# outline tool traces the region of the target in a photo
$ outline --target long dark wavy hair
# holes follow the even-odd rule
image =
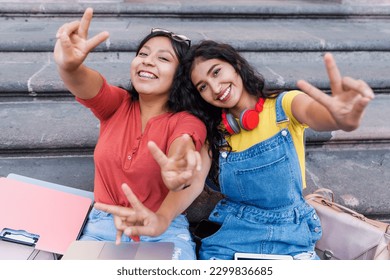
[[[224,140],[227,134],[226,130],[221,126],[222,116],[222,109],[214,106],[206,102],[201,96],[191,81],[191,74],[194,68],[194,60],[200,60],[219,59],[232,65],[232,66],[242,79],[244,86],[248,93],[257,97],[270,98],[275,97],[275,91],[271,91],[265,90],[265,81],[263,76],[254,69],[244,57],[239,54],[239,52],[230,45],[210,40],[205,40],[196,45],[192,46],[184,58],[177,72],[177,77],[172,88],[173,91],[181,91],[181,94],[184,98],[184,107],[191,108],[191,112],[199,118],[205,123],[207,130],[207,140],[213,161],[209,176],[214,183],[218,184],[218,176],[219,164],[218,166],[219,150],[222,148],[227,149],[231,152],[231,148]]]
[[[141,40],[136,51],[136,57],[144,45],[151,39],[155,37],[162,37],[160,36],[166,37],[170,40],[175,53],[180,65],[189,49],[189,44],[184,41],[178,41],[172,38],[172,37],[169,33],[161,31],[156,31],[150,33]],[[184,111],[188,111],[191,113],[196,110],[187,102],[184,105],[181,91],[175,90],[174,91],[172,86],[167,106],[169,111],[174,112]],[[131,83],[129,89],[129,93],[134,101],[139,99],[139,95],[137,91]],[[178,78],[178,72],[177,70],[174,79],[175,82]]]

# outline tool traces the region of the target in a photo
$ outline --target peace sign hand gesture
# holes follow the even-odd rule
[[[359,125],[365,109],[370,101],[374,98],[374,94],[371,88],[364,81],[355,79],[348,77],[342,77],[334,59],[330,53],[326,53],[324,57],[325,66],[329,77],[332,94],[331,95],[327,95],[317,88],[305,81],[301,80],[297,82],[299,88],[325,107],[330,113],[337,128],[346,131],[351,131],[357,128]]]
[[[123,183],[122,188],[132,208],[115,205],[110,205],[102,203],[95,203],[94,208],[112,214],[114,218],[114,222],[117,229],[116,242],[119,245],[122,235],[124,234],[131,237],[135,241],[139,241],[139,236],[143,235],[150,236],[157,236],[162,234],[169,227],[169,221],[162,216],[157,214],[150,210],[140,202],[129,186]]]
[[[93,12],[92,8],[87,8],[80,21],[75,21],[68,23],[66,23],[59,28],[56,35],[57,40],[54,51],[54,58],[57,64],[62,70],[70,72],[76,70],[83,62],[86,58],[89,52],[109,37],[109,33],[105,31],[100,33],[89,39],[88,38],[88,32],[91,21],[92,20]]]
[[[175,140],[176,143],[172,153],[169,157],[151,140],[148,144],[149,150],[161,169],[161,173],[164,183],[169,190],[174,191],[178,191],[190,186],[195,175],[201,170],[202,166],[200,153],[195,150],[194,151],[192,139],[187,133]]]

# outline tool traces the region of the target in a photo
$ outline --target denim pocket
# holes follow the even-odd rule
[[[205,219],[202,219],[197,225],[194,230],[194,236],[199,240],[201,240],[214,234],[219,230],[221,226],[219,223],[213,222],[209,220]]]
[[[88,220],[84,228],[83,234],[79,240],[97,240],[114,241],[116,237],[116,230],[113,219],[112,215],[103,211],[98,210],[93,207],[89,215]]]
[[[230,242],[232,241],[232,237],[230,236],[231,230],[229,230],[230,225],[229,221],[232,217],[232,215],[228,215],[224,217],[225,219],[220,228],[213,234],[209,236],[202,239],[200,248],[199,253],[199,259],[232,259],[234,252],[230,247]]]
[[[286,156],[284,156],[274,161],[254,168],[239,169],[234,172],[237,187],[239,190],[241,197],[241,201],[249,202],[249,204],[257,205],[261,205],[262,208],[275,209],[287,206],[292,204],[294,200],[293,191],[295,189],[293,183],[294,182],[289,163]]]
[[[221,226],[215,232],[210,235],[202,239],[202,243],[203,242],[207,240],[212,244],[217,243],[222,241],[224,242],[228,242],[230,237],[226,236],[225,237],[226,231],[224,228],[228,227],[229,221],[231,219],[232,215],[229,214],[225,216],[223,221],[221,222]],[[215,221],[210,221],[214,223],[215,223]],[[216,222],[218,223],[221,221]]]

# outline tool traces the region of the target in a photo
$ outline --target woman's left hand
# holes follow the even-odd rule
[[[168,157],[153,141],[148,142],[148,147],[152,155],[161,168],[161,173],[164,183],[170,191],[178,191],[190,186],[196,172],[201,171],[201,158],[200,153],[195,150],[194,145],[190,136],[185,134],[178,138],[177,138],[171,146],[171,153]]]
[[[309,83],[305,81],[301,80],[297,82],[297,86],[303,91],[325,107],[326,107],[332,116],[338,128],[347,131],[351,131],[357,128],[359,125],[365,109],[368,104],[374,97],[374,93],[367,83],[362,80],[357,80],[350,77],[342,77],[334,59],[330,53],[326,53],[324,57],[325,66],[329,77],[332,94],[330,95],[325,94],[320,90]]]

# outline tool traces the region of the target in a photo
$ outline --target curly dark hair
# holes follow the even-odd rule
[[[222,147],[231,151],[231,147],[224,141],[227,131],[221,126],[222,116],[222,109],[214,106],[206,102],[201,96],[191,81],[191,74],[194,68],[194,60],[200,60],[219,59],[232,65],[235,70],[242,78],[243,84],[248,93],[257,97],[270,98],[274,98],[275,92],[265,90],[265,81],[263,76],[254,69],[244,57],[239,54],[239,52],[230,45],[210,40],[205,40],[190,48],[179,67],[176,78],[172,87],[172,92],[180,92],[183,99],[183,105],[206,124],[207,132],[207,141],[209,145],[209,152],[211,153],[213,161],[209,176],[212,181],[218,184],[218,173],[219,167],[218,165],[219,151]]]

